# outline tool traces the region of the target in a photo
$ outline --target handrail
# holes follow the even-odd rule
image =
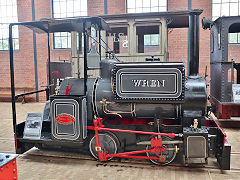
[[[48,101],[49,99],[49,91],[50,89],[49,88],[45,88],[45,89],[34,91],[26,93],[22,93],[22,94],[15,95],[15,101],[20,97],[22,96],[34,94],[46,91],[46,97]]]

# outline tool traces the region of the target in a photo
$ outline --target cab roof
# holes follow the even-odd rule
[[[76,17],[74,18],[54,19],[53,18],[49,19],[41,19],[40,21],[26,22],[18,23],[14,23],[10,24],[10,26],[17,25],[22,25],[29,28],[35,32],[40,33],[45,33],[64,32],[70,32],[72,31],[83,32],[84,26],[85,25],[87,30],[89,28],[93,25],[95,25],[96,29],[99,30],[109,30],[110,28],[108,25],[102,18],[98,17]]]

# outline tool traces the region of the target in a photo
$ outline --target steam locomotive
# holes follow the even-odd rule
[[[67,78],[57,80],[56,93],[49,96],[42,113],[28,113],[25,123],[16,124],[15,102],[17,98],[25,94],[15,96],[14,85],[14,73],[13,64],[11,64],[13,113],[13,120],[17,152],[22,153],[35,146],[42,148],[51,146],[56,147],[78,149],[90,151],[91,155],[100,161],[106,161],[116,157],[127,158],[150,159],[154,164],[165,165],[171,163],[177,155],[184,157],[185,163],[207,163],[208,157],[216,157],[221,169],[230,169],[230,155],[231,147],[222,130],[218,125],[213,117],[209,116],[209,108],[207,108],[207,92],[205,79],[198,75],[199,47],[199,11],[188,11],[189,19],[190,45],[190,60],[188,76],[185,75],[185,64],[180,62],[158,62],[153,58],[146,62],[121,62],[114,56],[109,56],[100,61],[100,76],[96,78],[88,78],[87,74],[88,66],[86,45],[87,41],[87,31],[93,23],[100,32],[106,25],[102,19],[97,17],[90,17],[66,20],[51,20],[21,24],[33,29],[43,29],[47,32],[54,32],[57,28],[69,27],[71,32],[75,27],[84,34],[84,78]],[[12,37],[10,32],[10,59],[13,63]],[[47,88],[47,96],[50,90]]]

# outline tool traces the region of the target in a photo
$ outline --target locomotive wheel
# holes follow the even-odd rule
[[[165,152],[155,153],[148,152],[146,153],[148,157],[158,157],[160,155],[166,155],[166,160],[165,164],[164,162],[158,162],[158,160],[150,159],[151,162],[158,165],[166,165],[170,163],[175,159],[177,152],[173,150],[166,150]],[[165,144],[164,146],[164,144],[161,146],[168,148],[175,148],[175,145],[173,144]],[[165,136],[163,136],[162,139],[164,141],[169,141],[173,140],[172,138]],[[150,149],[151,147],[152,146],[147,146],[146,149]]]
[[[113,134],[107,133],[99,133],[99,141],[101,145],[101,149],[104,151],[108,151],[109,154],[115,154],[117,153],[118,141],[117,137]],[[90,141],[89,145],[89,149],[92,156],[96,159],[98,159],[98,153],[95,148],[96,144],[96,134]],[[109,160],[111,159],[113,158],[109,158]]]

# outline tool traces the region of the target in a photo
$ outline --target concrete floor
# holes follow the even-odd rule
[[[209,159],[209,163],[210,165],[203,168],[196,167],[192,168],[187,167],[183,167],[179,165],[166,166],[162,167],[153,165],[148,163],[126,163],[109,162],[105,164],[101,164],[88,157],[87,160],[56,157],[57,156],[67,155],[62,152],[56,152],[40,151],[36,149],[33,149],[17,158],[18,178],[20,180],[35,180],[42,179],[40,180],[55,179],[63,180],[70,179],[86,180],[95,179],[138,179],[136,180],[145,179],[156,179],[179,180],[184,179],[203,180],[240,179],[240,150],[239,152],[240,144],[240,129],[224,129],[232,146],[231,169],[230,171],[222,171],[217,168],[216,159]],[[12,128],[12,124],[11,103],[0,103],[0,152],[14,152],[14,144]],[[26,119],[26,112],[41,112],[43,108],[44,104],[38,103],[19,104],[17,106],[17,121],[18,123]],[[36,152],[49,155],[53,154],[54,157],[32,155]],[[76,157],[80,155],[68,153],[67,156],[72,156]]]

